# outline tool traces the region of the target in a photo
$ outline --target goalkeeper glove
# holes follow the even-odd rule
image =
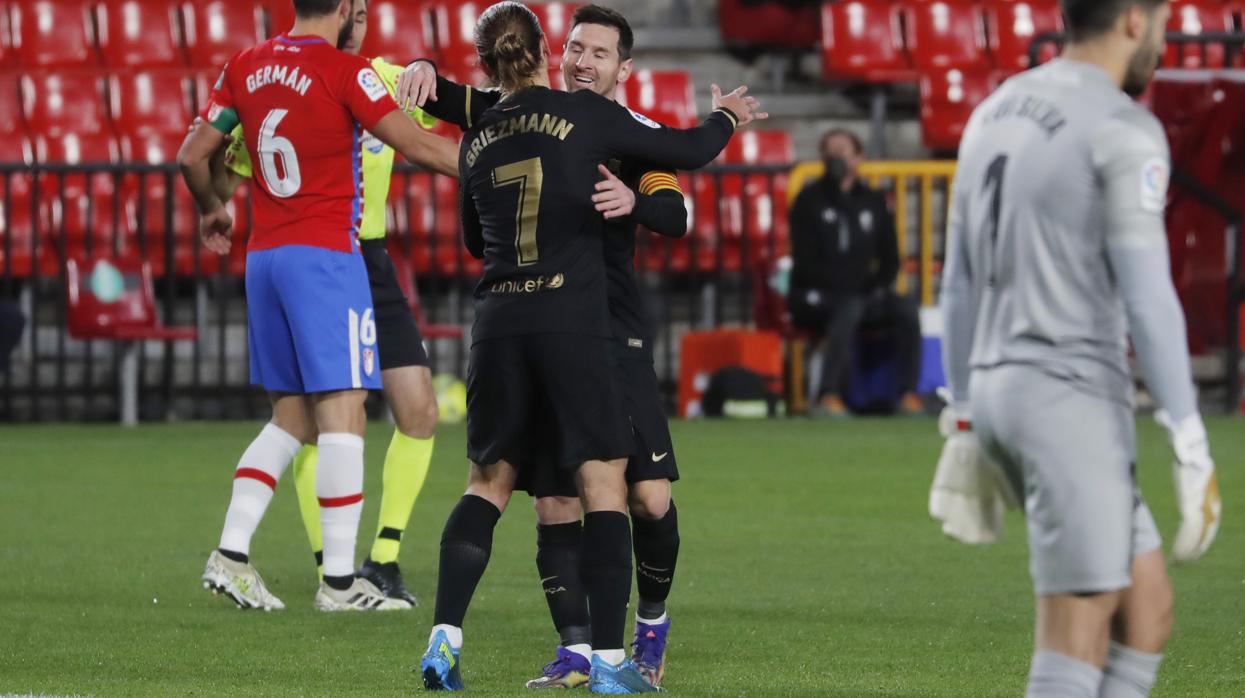
[[[1195,413],[1176,423],[1161,409],[1155,416],[1156,420],[1167,429],[1175,455],[1173,470],[1175,490],[1181,517],[1180,527],[1173,542],[1172,553],[1175,561],[1195,561],[1204,554],[1215,538],[1221,521],[1222,507],[1213,460],[1210,453],[1206,431],[1200,416]]]

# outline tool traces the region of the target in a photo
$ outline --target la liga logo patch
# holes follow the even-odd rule
[[[358,83],[370,100],[374,102],[379,100],[387,94],[387,91],[379,77],[371,68],[364,68],[359,71],[357,77]]]
[[[1165,205],[1170,176],[1169,167],[1165,159],[1153,158],[1146,161],[1142,168],[1140,183],[1140,204],[1142,209],[1150,212],[1161,213]]]

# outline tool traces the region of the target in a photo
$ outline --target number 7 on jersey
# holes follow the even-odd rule
[[[505,186],[518,186],[519,198],[515,221],[516,235],[515,245],[517,264],[523,266],[536,263],[539,259],[539,252],[537,242],[537,226],[543,177],[542,161],[537,157],[498,167],[493,170],[493,184],[496,189]]]

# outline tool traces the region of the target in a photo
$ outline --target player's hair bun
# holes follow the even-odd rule
[[[539,59],[516,30],[502,34],[493,47],[493,53],[497,62],[498,80],[504,89],[511,90],[530,83],[539,68]]]

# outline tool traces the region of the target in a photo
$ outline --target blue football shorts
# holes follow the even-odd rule
[[[271,392],[306,394],[352,389],[381,389],[381,380],[372,297],[365,265],[361,255],[302,245],[289,245],[247,253],[246,284],[251,381]]]

